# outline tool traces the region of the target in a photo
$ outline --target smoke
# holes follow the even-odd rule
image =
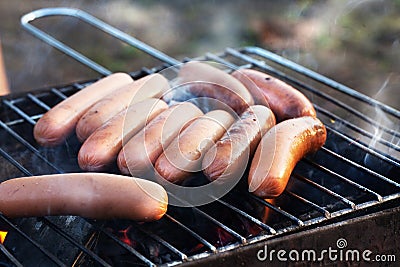
[[[376,151],[380,151],[395,158],[400,159],[400,154],[398,150],[400,142],[400,138],[394,134],[386,133],[382,127],[386,128],[398,133],[400,130],[400,124],[398,123],[398,119],[394,118],[377,106],[374,107],[374,112],[370,115],[374,122],[381,127],[375,126],[371,126],[373,135],[367,147]],[[382,84],[373,98],[378,99],[381,95],[385,95],[388,88],[388,85],[392,76],[393,75],[389,74]],[[370,159],[371,155],[367,154],[365,157],[364,162],[367,166]],[[382,139],[388,141],[390,144],[388,145],[381,144]],[[393,144],[393,146],[389,145]]]

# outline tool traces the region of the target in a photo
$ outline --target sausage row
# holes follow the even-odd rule
[[[239,176],[245,169],[263,135],[278,122],[300,117],[316,117],[315,111],[310,101],[297,90],[285,83],[262,72],[247,69],[235,71],[230,75],[212,66],[198,62],[190,62],[183,65],[178,74],[178,83],[186,86],[191,94],[197,97],[206,97],[218,100],[233,110],[240,118],[230,127],[234,120],[227,112],[213,111],[204,115],[199,109],[189,103],[168,108],[165,102],[150,97],[159,97],[169,89],[168,83],[161,75],[155,74],[110,90],[112,94],[99,100],[95,100],[90,107],[85,106],[86,111],[77,121],[76,132],[79,139],[84,142],[78,154],[78,161],[81,168],[87,171],[104,171],[116,161],[122,173],[141,177],[158,176],[174,183],[181,183],[191,172],[203,170],[205,175],[212,181],[222,177],[229,180],[231,176]],[[75,99],[68,99],[43,116],[51,118],[58,117],[49,113],[70,108],[78,103],[65,103]],[[120,74],[114,74],[114,77],[108,77],[81,91],[90,90],[96,86],[100,87],[108,78],[123,84]],[[35,128],[35,136],[45,135],[39,134],[42,118]],[[214,114],[220,114],[220,116],[212,119]],[[77,94],[89,94],[84,91]],[[283,188],[287,182],[282,182]],[[71,129],[70,125],[64,129]],[[74,117],[79,117],[78,112]],[[268,169],[262,166],[258,168]]]
[[[326,141],[326,129],[316,117],[316,113],[310,101],[296,89],[277,79],[256,70],[238,70],[230,74],[206,64],[198,62],[191,62],[183,65],[178,75],[178,80],[193,96],[211,98],[221,103],[218,107],[228,107],[204,113],[189,101],[169,106],[161,98],[170,89],[168,81],[159,74],[153,74],[136,81],[132,80],[128,74],[117,73],[104,78],[80,91],[57,105],[45,114],[34,127],[34,136],[38,143],[44,146],[59,145],[75,130],[78,139],[83,142],[78,155],[79,166],[86,171],[104,171],[116,163],[122,173],[136,177],[162,179],[172,183],[182,183],[191,173],[202,171],[209,180],[221,183],[233,180],[239,180],[249,165],[250,169],[248,178],[249,190],[258,196],[265,198],[273,198],[279,196],[285,188],[294,167],[299,160],[307,154],[317,151]],[[73,204],[64,209],[64,201],[71,201],[70,196],[60,195],[50,195],[45,198],[55,203],[50,214],[61,214],[68,213],[91,217],[126,217],[134,219],[149,220],[156,218],[156,214],[144,216],[141,210],[137,211],[138,216],[118,213],[107,215],[103,213],[99,216]],[[0,207],[0,211],[9,216],[35,216],[50,215],[42,210],[44,203],[37,203],[37,208],[30,213],[9,201]],[[38,181],[38,177],[25,180],[13,179],[0,185],[0,192],[15,187],[33,187],[32,183],[26,182],[30,179]],[[60,190],[56,180],[64,179],[78,190],[77,180],[64,175],[51,180],[48,176],[39,181]],[[10,199],[24,200],[23,195],[16,195]],[[91,181],[85,174],[81,174],[80,179]],[[124,183],[114,177],[115,184]],[[99,183],[105,183],[102,176]],[[77,198],[86,196],[77,194]]]

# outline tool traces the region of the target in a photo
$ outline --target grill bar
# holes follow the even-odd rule
[[[105,266],[109,267],[111,266],[102,259],[99,256],[82,245],[68,234],[53,223],[48,219],[44,217],[40,219],[48,226],[56,232],[61,236],[77,247],[83,252],[89,256],[94,260],[96,261],[96,263],[102,265],[100,266]]]
[[[376,106],[385,111],[399,118],[400,118],[400,111],[399,111],[356,91],[348,87],[337,82],[322,75],[302,66],[297,64],[278,55],[270,52],[266,50],[255,47],[247,47],[242,50],[250,53],[259,55],[270,60],[304,75],[313,79],[319,82],[342,92],[348,95],[358,99],[373,106]],[[231,51],[235,51],[230,49],[229,49]]]
[[[298,200],[307,204],[311,206],[316,210],[323,214],[325,218],[330,218],[331,216],[330,212],[324,208],[307,199],[296,194],[290,191],[285,190],[287,191],[283,192]]]
[[[397,187],[398,188],[400,188],[400,184],[378,173],[359,164],[355,162],[350,160],[345,157],[334,152],[330,150],[325,147],[323,147],[320,149],[329,154],[334,156],[342,161],[346,162],[358,168],[359,169],[364,171],[384,181]]]
[[[381,125],[361,112],[342,102],[325,93],[319,91],[314,88],[303,83],[291,77],[280,71],[279,71],[268,65],[263,61],[258,60],[251,57],[231,48],[227,48],[226,52],[231,55],[251,63],[256,66],[288,82],[304,89],[313,93],[314,94],[324,98],[337,106],[341,107],[347,111],[355,115],[361,119],[375,126],[384,131],[397,137],[399,137],[400,135],[398,132]],[[384,110],[392,110],[392,108],[386,106],[381,103],[377,106],[388,107],[386,108],[381,108]],[[399,116],[400,112],[395,110],[394,115],[400,118]],[[336,84],[340,87],[338,83]]]
[[[27,96],[29,99],[39,106],[43,108],[43,109],[47,111],[51,109],[52,108],[43,102],[38,98],[32,94],[30,93],[28,93]]]
[[[12,223],[6,217],[1,214],[0,213],[0,217],[1,221],[5,222],[12,230],[16,232],[20,235],[24,237],[27,241],[33,245],[38,249],[54,263],[58,266],[66,266],[65,264],[58,259],[55,255],[51,253],[41,245],[37,242],[31,238],[20,229]]]
[[[295,216],[285,211],[278,207],[271,204],[265,200],[257,197],[252,194],[248,193],[249,196],[259,202],[278,213],[288,218],[294,222],[299,226],[303,226],[304,224],[304,222]]]
[[[34,147],[22,137],[1,121],[0,122],[0,127],[2,127],[4,129],[12,136],[22,144],[28,149],[31,151],[48,165],[52,167],[53,169],[59,173],[64,173],[64,171],[63,171],[56,166],[51,162],[44,156]],[[27,116],[26,113],[25,116]]]
[[[238,69],[239,69],[239,66],[228,61],[214,54],[210,53],[206,53],[205,58],[207,60],[215,61],[216,62],[224,65],[229,68],[233,70]],[[251,67],[248,63],[247,66],[247,67]],[[242,66],[240,68],[244,67],[246,66]]]
[[[92,249],[95,245],[98,240],[99,233],[97,232],[95,232],[91,234],[87,241],[84,245],[87,248]],[[78,254],[78,255],[71,266],[73,267],[78,266],[82,266],[85,259],[86,259],[85,256],[86,254],[82,251],[81,250]]]
[[[155,264],[136,250],[130,246],[123,242],[114,235],[110,233],[106,230],[102,228],[95,226],[99,232],[100,232],[105,235],[127,251],[134,255],[139,259],[145,264],[148,266],[155,266]]]
[[[382,201],[382,196],[379,194],[355,182],[331,170],[306,158],[303,160],[312,166],[329,174],[351,185],[360,190],[368,193],[374,195],[377,199],[378,201]]]
[[[63,99],[63,100],[67,98],[67,96],[58,90],[54,88],[51,90],[55,95],[56,95],[62,99]]]
[[[160,60],[161,61],[171,65],[177,65],[182,63],[171,57],[140,41],[127,34],[80,10],[67,8],[46,8],[44,9],[37,10],[25,15],[21,19],[21,25],[31,32],[33,35],[82,63],[90,67],[103,75],[107,75],[111,74],[111,71],[91,60],[52,37],[46,33],[40,30],[36,27],[30,24],[30,22],[36,19],[49,16],[63,15],[77,18],[128,44]]]
[[[324,187],[317,183],[303,176],[296,174],[292,175],[292,176],[304,182],[313,186],[323,192],[335,198],[336,198],[345,204],[349,206],[353,209],[356,209],[356,204],[337,193],[325,187]]]
[[[329,132],[333,133],[338,136],[350,143],[352,145],[354,145],[371,155],[387,162],[397,167],[400,167],[400,163],[399,163],[393,158],[388,155],[381,152],[378,152],[372,149],[359,141],[355,141],[355,140],[340,132],[326,125],[325,126]]]
[[[182,252],[178,249],[162,238],[157,235],[154,234],[145,230],[139,225],[137,225],[137,226],[139,230],[166,247],[179,256],[182,261],[186,261],[188,257],[187,256],[186,254]]]
[[[37,97],[33,95],[28,97],[29,99],[43,108],[43,102]],[[312,206],[317,210],[324,214],[326,214],[327,213],[322,210],[324,209],[318,208],[317,204],[313,205],[311,203],[313,202],[307,201],[307,200],[303,198],[306,202]],[[290,219],[293,219],[299,226],[303,225],[302,221],[295,217]],[[5,152],[3,150],[2,155],[9,159],[9,161],[13,162],[12,157],[11,157]],[[349,201],[343,201],[346,203],[350,205],[353,209],[355,208],[355,204]],[[12,164],[18,166],[16,167],[23,170],[23,167],[16,161]],[[286,214],[279,209],[273,208],[271,209],[273,209],[279,213],[286,215]],[[296,195],[292,193],[288,192],[288,194],[297,198],[302,198],[302,197]],[[62,92],[57,89],[53,88],[51,92]],[[346,199],[338,195],[335,196],[341,200]],[[26,174],[30,173],[26,170],[22,171]],[[270,207],[271,205],[268,203],[264,203],[265,205]],[[259,224],[259,225],[265,228],[269,228],[264,226],[266,225]],[[359,144],[359,142],[353,140],[355,144],[356,143]],[[61,93],[63,97],[63,98],[67,96]],[[230,209],[236,210],[235,209],[235,208],[230,207]],[[79,86],[73,85],[77,88],[79,88]],[[212,246],[211,249],[213,251],[214,246]],[[377,152],[374,152],[379,155],[381,155]],[[24,117],[28,116],[26,113],[25,116],[22,117]],[[372,152],[371,151],[367,149],[368,152]],[[27,145],[29,148],[29,144],[24,144]],[[196,232],[195,235],[199,236]],[[22,140],[24,139],[21,136]],[[247,218],[249,218],[252,216],[248,215],[249,216],[251,216]],[[39,101],[35,100],[38,99]],[[362,145],[359,146],[363,147]],[[38,115],[35,116],[38,117]]]
[[[323,108],[315,105],[315,107],[317,111],[328,116],[334,120],[335,122],[337,121],[342,124],[355,131],[362,134],[363,135],[370,138],[370,139],[374,138],[374,134],[371,133],[345,120]],[[381,143],[391,149],[393,149],[397,151],[400,151],[400,146],[399,146],[384,139],[378,139],[377,142]]]
[[[222,229],[230,234],[235,237],[243,243],[243,244],[247,242],[246,239],[235,231],[231,229],[222,223],[211,216],[205,212],[196,207],[191,208],[197,213],[211,221],[213,223],[222,228]],[[189,203],[181,199],[180,199],[176,196],[169,193],[169,197],[170,196],[181,202],[183,204],[188,205]]]
[[[250,220],[265,230],[267,230],[272,234],[276,234],[276,230],[266,224],[255,218],[246,213],[232,205],[220,199],[216,199],[214,200],[222,204],[232,210],[244,217]]]
[[[16,160],[1,148],[0,149],[0,153],[3,158],[4,158],[13,165],[19,170],[26,175],[29,175],[30,172],[22,165]]]
[[[304,191],[299,192],[289,189],[284,192],[284,197],[297,201],[307,207],[307,212],[322,214],[310,219],[303,219],[302,214],[291,214],[290,203],[285,203],[278,205],[272,204],[251,194],[236,189],[229,193],[247,200],[254,200],[258,205],[272,210],[283,218],[277,224],[271,225],[262,222],[246,210],[227,200],[217,199],[215,203],[268,232],[252,237],[238,232],[200,208],[188,208],[211,226],[215,226],[232,236],[238,242],[227,245],[214,245],[205,234],[193,227],[177,215],[172,215],[170,210],[160,223],[169,222],[201,243],[206,251],[199,254],[186,253],[174,245],[170,240],[159,236],[153,229],[137,224],[133,224],[138,230],[165,247],[180,258],[182,262],[195,260],[208,255],[231,250],[284,233],[289,233],[304,226],[315,225],[326,220],[389,201],[400,197],[400,187],[397,181],[391,179],[382,171],[377,171],[361,164],[352,156],[343,156],[340,149],[333,151],[328,144],[317,155],[332,157],[339,164],[347,164],[357,172],[359,176],[366,175],[383,182],[384,186],[392,188],[388,192],[378,193],[375,189],[362,185],[362,180],[358,180],[343,174],[335,168],[324,166],[318,159],[308,158],[301,161],[301,165],[323,174],[318,178],[333,177],[353,189],[355,195],[349,196],[340,191],[330,189],[311,176],[294,172],[291,181],[302,183],[314,189],[322,196],[328,196],[344,204],[333,210],[322,200],[315,201]],[[229,69],[256,67],[286,81],[301,91],[309,93],[328,102],[330,106],[339,107],[358,119],[391,136],[387,139],[378,140],[381,144],[390,150],[399,151],[399,146],[392,141],[400,136],[399,132],[379,123],[348,104],[310,85],[295,75],[286,74],[286,70],[293,72],[356,99],[373,107],[377,107],[395,117],[400,119],[400,112],[305,68],[272,53],[258,48],[247,47],[237,50],[228,47],[224,52],[216,54],[207,53],[201,58],[223,64]],[[62,168],[48,160],[45,154],[35,148],[30,142],[34,142],[29,132],[21,135],[10,128],[20,125],[32,128],[38,118],[53,105],[45,101],[49,97],[57,97],[57,103],[94,81],[75,83],[62,87],[51,88],[45,92],[29,93],[25,96],[12,99],[4,99],[2,103],[13,113],[17,114],[8,121],[0,121],[0,133],[11,135],[16,142],[29,150],[43,162],[53,168],[56,172],[61,173]],[[397,157],[368,146],[358,139],[341,132],[329,123],[330,119],[336,121],[366,138],[373,139],[375,134],[338,114],[336,109],[331,111],[322,107],[321,103],[314,103],[318,113],[328,118],[325,122],[330,136],[335,137],[354,146],[357,151],[363,152],[395,168],[399,168],[400,164]],[[106,266],[110,264],[93,251],[94,241],[82,244],[46,218],[40,219],[45,221],[46,226],[52,229],[80,250],[78,258],[89,257],[100,265]],[[97,236],[101,233],[128,252],[147,266],[157,265],[145,255],[122,241],[114,234],[93,222],[83,219],[96,230],[91,236]],[[0,156],[27,176],[37,173],[32,165],[28,168],[5,149],[0,147]],[[171,58],[164,60],[163,54],[153,48],[149,54],[165,62],[161,68],[141,69],[140,75],[153,73],[180,62]],[[58,265],[62,266],[64,263],[25,233],[22,238],[26,239]],[[19,262],[5,246],[0,246],[1,253],[18,267]],[[25,112],[25,104],[38,106],[39,112],[31,116]],[[373,200],[367,200],[360,203],[352,199],[359,194],[373,195]],[[18,232],[24,233],[18,225],[11,225],[4,216],[0,215],[1,221]],[[286,68],[283,72],[258,58],[262,58]],[[33,18],[24,17],[28,24]],[[62,9],[65,15],[69,15],[69,11]],[[288,221],[295,223],[287,226]],[[174,262],[169,264],[175,265],[180,262]],[[107,74],[107,70],[102,74]]]
[[[218,252],[217,251],[217,248],[199,235],[184,224],[182,223],[178,220],[168,214],[165,214],[164,216],[176,224],[181,228],[183,229],[200,242],[207,247],[214,253]]]
[[[20,109],[14,105],[11,101],[3,100],[3,103],[10,108],[15,112],[20,115],[23,119],[30,123],[30,124],[35,125],[36,122],[28,115]]]
[[[11,261],[11,263],[18,267],[23,267],[23,265],[8,251],[3,244],[0,243],[0,250],[3,254],[4,255]]]

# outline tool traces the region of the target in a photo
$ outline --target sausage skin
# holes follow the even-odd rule
[[[138,132],[152,119],[167,108],[169,107],[164,101],[154,98],[150,98],[134,104],[127,109],[122,111],[109,120],[94,132],[82,145],[78,154],[78,163],[81,168],[86,171],[100,171],[107,170],[116,161],[119,151],[121,150],[123,141],[127,142],[132,137]]]
[[[249,92],[243,84],[230,75],[219,69],[204,63],[194,61],[183,64],[178,74],[178,80],[179,84],[186,84],[190,93],[198,97],[206,97],[215,99],[228,106],[233,109],[236,113],[241,114],[245,109],[254,104],[254,100]]]
[[[241,69],[232,73],[232,76],[241,81],[252,95],[256,102],[254,103],[268,106],[274,113],[278,122],[288,119],[306,116],[316,117],[316,112],[312,104],[306,96],[296,89],[288,84],[263,72],[251,69]]]
[[[156,178],[160,176],[172,183],[182,183],[190,174],[201,170],[201,162],[206,152],[225,132],[228,127],[234,122],[234,118],[228,112],[221,110],[215,110],[209,112],[204,115],[197,118],[177,136],[158,158],[155,164]]]
[[[152,169],[155,162],[162,152],[164,148],[166,148],[188,122],[204,114],[200,109],[191,103],[187,102],[183,102],[172,106],[161,113],[147,124],[144,128],[127,142],[123,147],[118,156],[117,161],[121,173],[125,174],[129,174],[136,177],[143,177],[152,176]]]
[[[284,190],[287,184],[291,174],[297,162],[307,154],[315,152],[322,147],[326,140],[326,128],[319,119],[306,116],[287,120],[279,123],[268,131],[262,138],[257,148],[251,164],[248,179],[249,187],[249,191],[262,198],[274,198],[280,195]]]
[[[215,145],[206,154],[202,163],[204,175],[211,181],[218,179],[229,179],[240,178],[245,170],[249,160],[253,155],[262,136],[276,123],[274,114],[272,112],[269,108],[261,105],[254,105],[256,106],[251,106],[243,112],[238,120],[234,123],[231,126],[221,139],[217,141]]]
[[[133,80],[127,73],[115,73],[103,78],[81,90],[59,103],[43,115],[38,121],[34,127],[33,133],[36,141],[43,146],[56,146],[61,144],[69,135],[73,133],[76,125],[80,117],[95,103],[107,95],[113,92],[117,89],[133,81]]]
[[[76,134],[80,142],[85,141],[94,131],[119,112],[125,109],[130,105],[148,98],[160,98],[163,94],[163,93],[169,89],[169,85],[168,80],[161,75],[156,73],[144,77],[136,81],[134,81],[120,88],[113,93],[100,100],[87,110],[83,116],[79,120],[76,126]]]
[[[168,197],[163,187],[153,182],[141,179],[119,175],[99,173],[70,173],[17,178],[8,180],[0,184],[0,212],[11,218],[21,217],[63,215],[73,215],[96,219],[112,219],[116,218],[143,221],[151,221],[160,219],[165,213],[167,209]]]

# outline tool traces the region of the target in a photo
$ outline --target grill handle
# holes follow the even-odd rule
[[[45,8],[36,10],[26,14],[21,17],[21,25],[34,36],[71,57],[102,75],[109,75],[113,72],[100,65],[68,46],[31,24],[32,21],[42,18],[52,16],[70,16],[81,20],[110,35],[144,52],[159,60],[160,60],[172,66],[180,64],[181,62],[148,45],[110,25],[83,11],[78,9],[60,7],[58,8]]]

